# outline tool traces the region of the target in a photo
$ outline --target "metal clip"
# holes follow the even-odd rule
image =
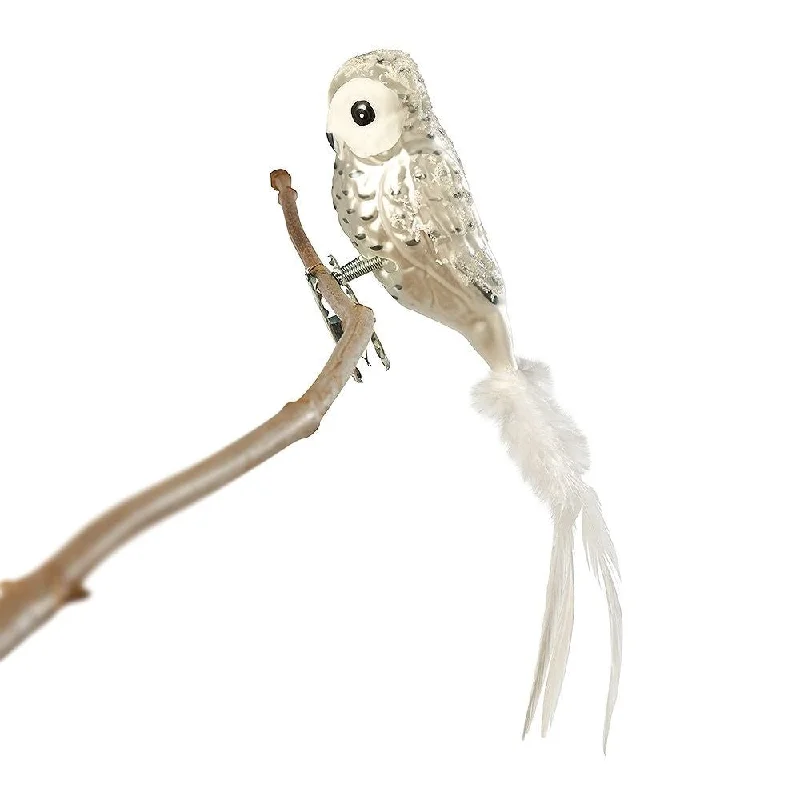
[[[357,278],[370,273],[381,266],[383,259],[379,257],[367,259],[356,258],[341,266],[332,255],[328,257],[332,274],[345,292],[354,302],[359,302],[349,283]],[[318,280],[312,275],[306,272],[306,277],[318,307],[334,340],[338,342],[343,334],[343,327],[340,318],[328,308],[318,288]],[[377,334],[373,332],[371,342],[376,354],[386,370],[391,366],[387,355]],[[361,383],[363,379],[360,369],[354,368],[353,377],[357,382]],[[365,351],[364,359],[369,367],[370,363]]]

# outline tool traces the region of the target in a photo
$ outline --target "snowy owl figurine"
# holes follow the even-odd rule
[[[611,638],[611,669],[603,736],[604,751],[617,694],[621,662],[622,628],[617,558],[594,490],[582,479],[590,463],[585,437],[554,400],[549,370],[544,364],[525,360],[515,354],[505,304],[503,279],[478,216],[457,151],[436,117],[416,63],[403,51],[379,50],[351,58],[335,74],[328,93],[327,138],[335,153],[332,195],[340,225],[359,253],[359,258],[400,304],[460,332],[489,366],[490,374],[472,390],[476,409],[497,422],[507,449],[538,498],[547,504],[553,519],[554,537],[538,656],[523,732],[527,734],[540,697],[542,701],[542,735],[546,734],[553,720],[565,672],[572,634],[574,605],[573,538],[579,520],[588,563],[605,592],[609,610]]]

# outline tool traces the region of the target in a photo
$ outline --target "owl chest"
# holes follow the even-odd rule
[[[382,251],[390,249],[390,243],[381,223],[379,211],[381,170],[356,163],[336,160],[332,190],[333,204],[338,216],[342,229],[361,254],[372,256],[379,254],[384,255]]]
[[[412,190],[407,180],[408,170],[400,160],[376,166],[353,160],[342,159],[336,161],[332,189],[332,199],[341,227],[362,257],[367,258],[379,256],[385,259],[385,266],[373,274],[395,297],[404,287],[411,288],[411,282],[425,279],[405,253],[398,250],[398,240],[411,239],[411,233],[405,236],[398,230],[392,231],[387,226],[396,226],[411,218],[410,209],[403,208],[403,199],[409,197]],[[392,197],[385,197],[384,192],[389,192]],[[418,243],[412,240],[412,246]]]

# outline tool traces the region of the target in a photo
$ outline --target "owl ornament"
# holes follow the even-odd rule
[[[338,70],[330,86],[326,136],[335,153],[332,197],[341,226],[360,256],[339,272],[340,281],[371,272],[400,304],[460,332],[489,366],[489,375],[472,390],[476,410],[498,423],[503,441],[525,479],[553,516],[554,536],[538,657],[523,732],[524,739],[541,698],[542,706],[541,728],[543,737],[551,726],[565,674],[573,626],[574,601],[573,536],[579,520],[587,561],[605,593],[609,611],[611,640],[611,669],[603,736],[605,750],[620,677],[622,638],[621,608],[617,590],[619,575],[617,557],[594,490],[582,478],[590,464],[586,438],[555,401],[547,365],[516,356],[505,306],[503,279],[476,210],[462,166],[454,146],[437,119],[416,63],[404,52],[380,50],[351,58]]]

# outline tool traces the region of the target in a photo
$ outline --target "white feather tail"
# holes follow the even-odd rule
[[[605,591],[609,612],[611,640],[611,674],[606,706],[603,746],[605,750],[620,677],[622,641],[622,614],[617,589],[619,571],[616,553],[603,517],[597,495],[581,478],[590,465],[586,438],[553,399],[549,370],[545,364],[520,360],[519,370],[493,372],[473,389],[473,400],[478,411],[499,423],[502,437],[511,456],[538,497],[547,504],[554,521],[554,535],[544,617],[535,672],[522,738],[528,733],[542,691],[542,736],[546,735],[553,720],[568,660],[574,617],[573,535],[578,516],[582,515],[582,539],[589,567]]]

